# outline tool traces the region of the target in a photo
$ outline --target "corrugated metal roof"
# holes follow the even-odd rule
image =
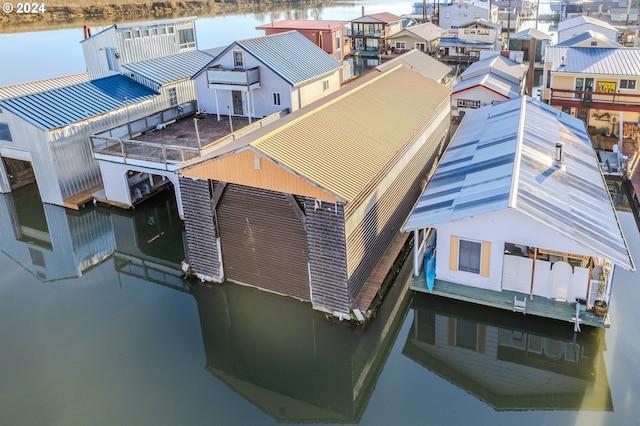
[[[527,66],[513,61],[501,55],[497,55],[493,57],[473,63],[460,75],[460,80],[465,80],[475,78],[490,73],[494,74],[502,79],[517,83],[523,80],[527,72]]]
[[[170,25],[184,22],[195,21],[197,18],[197,16],[191,16],[187,17],[157,20],[143,21],[118,23],[114,25],[118,29],[149,27],[159,25]]]
[[[510,40],[531,40],[533,37],[537,40],[551,40],[551,36],[548,34],[534,28],[528,28],[520,31],[509,37]]]
[[[410,139],[421,125],[430,119],[435,109],[444,102],[448,101],[449,89],[404,67],[400,67],[382,74],[334,101],[313,110],[290,125],[279,129],[267,137],[254,141],[251,145],[287,168],[348,201],[353,199],[383,168],[403,145]]]
[[[468,79],[459,81],[453,88],[452,95],[456,94],[477,86],[482,86],[496,93],[504,96],[507,98],[514,98],[521,95],[520,89],[520,85],[509,81],[494,74],[486,73],[488,74],[481,75]]]
[[[122,66],[123,69],[131,71],[140,75],[160,85],[190,78],[208,64],[214,57],[210,54],[206,52],[195,50],[167,56],[127,64]]]
[[[152,97],[158,93],[122,75],[116,75],[96,80],[6,100],[0,102],[0,106],[41,129],[50,130],[54,129],[124,107],[125,103],[132,104]]]
[[[439,47],[459,47],[476,48],[491,49],[498,43],[496,42],[472,41],[464,41],[458,38],[442,38],[439,43]]]
[[[404,31],[407,31],[423,39],[428,41],[432,41],[438,39],[441,35],[444,30],[436,25],[432,23],[425,23],[406,28]],[[395,35],[389,38],[395,38],[398,35]]]
[[[0,87],[0,100],[22,96],[55,89],[60,88],[90,81],[87,72],[63,76],[36,81]]]
[[[601,34],[593,31],[589,30],[576,36],[556,44],[552,47],[564,46],[565,47],[571,47],[589,40],[597,41],[599,45],[597,46],[592,46],[593,48],[612,47],[624,47],[620,44],[607,38]]]
[[[453,70],[451,67],[441,62],[427,54],[417,49],[412,49],[412,50],[377,66],[376,69],[383,72],[402,64],[409,68],[419,72],[424,75],[437,81],[440,81]]]
[[[311,29],[321,30],[332,29],[342,29],[349,21],[331,20],[282,20],[258,26],[255,28],[261,30],[266,30],[270,28],[285,29],[295,30],[302,29],[306,30]]]
[[[226,49],[230,50],[236,44],[244,49],[290,84],[295,85],[341,68],[342,64],[318,47],[296,30],[283,33],[237,41]]]
[[[293,173],[347,202],[353,199],[365,188],[421,126],[430,121],[438,107],[449,102],[450,89],[403,66],[399,66],[387,72],[371,74],[308,107],[303,108],[238,140],[224,150],[201,159],[184,168],[192,170],[184,175],[200,177],[197,169],[199,165],[245,149],[247,145]],[[203,176],[212,180],[215,176]]]
[[[600,169],[583,122],[541,102],[526,96],[517,98],[468,112],[436,170],[404,226],[404,231],[421,228],[512,208],[624,267],[630,269],[633,265]],[[552,165],[556,142],[563,142],[564,168],[557,168]]]
[[[385,23],[390,23],[402,20],[403,18],[393,14],[386,12],[381,12],[383,13],[370,14],[354,19],[350,22],[370,22],[373,20],[379,21]]]
[[[632,76],[637,77],[640,73],[640,48],[597,48],[571,47],[566,50],[564,71],[570,73],[598,74],[624,76]]]
[[[582,25],[586,24],[590,24],[594,25],[599,26],[606,29],[617,31],[616,28],[607,22],[588,16],[581,15],[570,19],[558,22],[558,32],[559,32]]]

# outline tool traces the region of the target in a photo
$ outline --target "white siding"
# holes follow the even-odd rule
[[[452,104],[452,116],[459,116],[461,111],[467,112],[473,109],[469,107],[458,107],[458,100],[460,99],[480,101],[481,107],[489,105],[495,102],[501,102],[509,99],[481,86],[479,86],[451,95]]]
[[[594,32],[599,33],[608,39],[617,42],[617,31],[615,30],[606,28],[601,26],[588,23],[580,25],[558,31],[558,41],[559,43],[584,33],[590,30]]]
[[[504,243],[508,242],[560,251],[570,253],[600,257],[600,255],[578,244],[572,239],[552,230],[542,223],[532,219],[521,213],[511,209],[435,226],[437,228],[436,278],[448,281],[486,289],[501,290]],[[489,277],[483,277],[478,274],[449,270],[450,236],[454,235],[462,239],[490,242],[491,246]]]
[[[116,37],[116,29],[112,27],[92,37],[85,40],[81,43],[83,51],[88,74],[90,79],[96,79],[105,77],[116,74],[118,72],[109,70],[105,49],[118,47]]]
[[[453,26],[459,27],[462,25],[467,24],[477,18],[485,19],[489,21],[489,16],[488,9],[481,8],[473,5],[463,3],[460,3],[449,6],[440,8],[439,27],[445,30],[449,29]]]

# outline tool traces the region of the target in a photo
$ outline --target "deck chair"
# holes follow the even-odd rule
[[[527,300],[525,295],[522,300],[518,300],[517,296],[514,296],[514,299],[513,312],[521,312],[526,315],[526,304]]]

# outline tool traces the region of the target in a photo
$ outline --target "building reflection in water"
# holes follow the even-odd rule
[[[185,243],[183,223],[178,214],[175,198],[170,191],[165,191],[147,202],[141,204],[132,210],[124,210],[111,207],[103,210],[109,212],[112,225],[115,243],[114,258],[114,266],[119,275],[124,274],[182,291],[188,291],[187,281],[182,278],[181,263],[185,255]]]
[[[411,306],[414,320],[403,349],[404,355],[486,403],[498,411],[515,410],[579,410],[614,411],[603,355],[605,348],[604,329],[584,327],[581,333],[574,334],[570,325],[493,310],[461,302],[425,295],[416,295]]]
[[[37,186],[33,184],[8,194],[0,194],[0,250],[38,278],[42,282],[79,277],[87,270],[100,263],[111,255],[115,247],[111,222],[109,217],[92,209],[76,212],[69,211],[62,207],[42,203],[39,197]]]
[[[343,324],[330,322],[320,313],[309,308],[308,304],[248,287],[224,283],[211,286],[198,283],[191,289],[198,306],[206,356],[206,370],[279,422],[357,423],[365,410],[404,319],[409,303],[408,286],[396,286],[389,292],[375,319],[366,331],[355,329]]]

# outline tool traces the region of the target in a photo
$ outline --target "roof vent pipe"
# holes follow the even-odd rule
[[[563,166],[563,144],[559,142],[555,144],[555,156],[553,164],[554,166],[559,168]]]

